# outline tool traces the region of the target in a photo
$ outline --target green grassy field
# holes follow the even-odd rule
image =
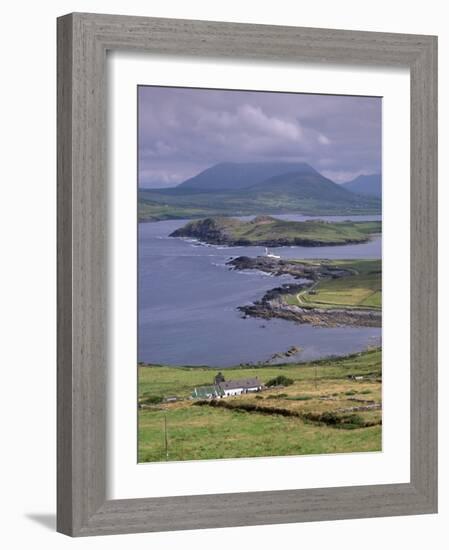
[[[375,349],[343,358],[324,360],[312,363],[256,367],[240,367],[223,370],[226,380],[256,376],[264,383],[282,374],[293,381],[292,385],[281,388],[276,387],[256,394],[250,394],[218,400],[218,404],[232,408],[212,407],[209,403],[188,399],[194,387],[211,383],[218,369],[191,367],[139,366],[139,462],[171,460],[187,460],[350,452],[377,451],[381,449],[381,350]],[[347,412],[352,407],[366,404],[376,408],[353,412]],[[168,396],[176,396],[178,401],[171,403],[159,402]],[[167,426],[167,450],[165,446],[165,421]]]
[[[232,226],[232,237],[236,239],[246,239],[255,244],[268,239],[303,239],[321,243],[336,242],[345,242],[348,240],[360,241],[365,239],[371,233],[379,233],[381,230],[381,222],[342,222],[334,223],[315,221],[306,221],[302,222],[279,220],[268,217],[260,217],[254,221],[248,222],[239,222]],[[258,219],[265,220],[260,223],[256,223]]]
[[[314,308],[358,308],[381,309],[382,289],[382,265],[381,260],[340,260],[326,263],[339,267],[343,267],[352,271],[352,275],[335,279],[328,279],[320,281],[310,289],[294,294],[287,295],[283,298],[286,304]]]

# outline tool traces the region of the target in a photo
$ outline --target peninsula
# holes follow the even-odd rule
[[[252,304],[238,307],[245,316],[268,319],[279,318],[317,326],[369,326],[374,327],[381,326],[381,295],[382,291],[381,270],[381,260],[285,260],[261,257],[256,258],[238,257],[228,262],[232,269],[241,270],[255,269],[276,275],[290,275],[299,282],[288,283],[268,291],[262,298]]]

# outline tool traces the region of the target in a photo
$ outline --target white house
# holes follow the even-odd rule
[[[242,379],[225,381],[224,376],[220,373],[214,378],[214,384],[209,386],[195,387],[191,395],[192,399],[213,399],[241,395],[247,393],[261,391],[264,387],[263,383],[257,378],[246,378]]]
[[[255,392],[260,391],[263,387],[262,382],[257,378],[245,378],[236,380],[223,381],[218,384],[220,388],[224,393],[225,397],[229,396],[233,396],[240,395],[246,393]]]

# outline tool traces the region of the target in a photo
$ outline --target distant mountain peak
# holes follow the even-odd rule
[[[372,196],[380,198],[382,194],[382,178],[381,174],[373,174],[365,175],[363,174],[358,176],[352,180],[341,185],[344,188],[354,193]]]
[[[261,162],[221,162],[206,169],[178,185],[176,189],[203,191],[211,191],[224,190],[228,191],[248,188],[269,178],[278,175],[288,172],[295,172],[305,174],[319,174],[314,168],[305,162],[259,161]]]

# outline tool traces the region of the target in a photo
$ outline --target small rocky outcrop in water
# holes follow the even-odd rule
[[[289,358],[296,355],[302,351],[302,348],[301,348],[297,346],[291,346],[287,351],[283,352],[278,352],[272,355],[268,361],[269,362],[277,361],[282,359]]]

